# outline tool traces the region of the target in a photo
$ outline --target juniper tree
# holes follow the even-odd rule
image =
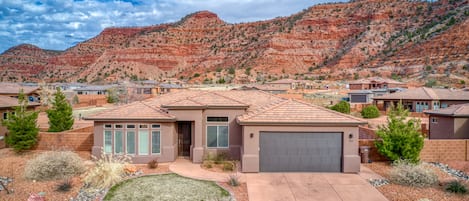
[[[7,119],[2,121],[3,126],[7,127],[8,133],[6,137],[6,143],[12,147],[15,151],[20,152],[29,149],[37,143],[37,138],[39,131],[37,124],[38,112],[32,111],[26,111],[29,103],[24,94],[22,89],[21,89],[18,96],[18,106],[16,106],[14,112],[7,113]]]
[[[66,98],[64,94],[60,89],[58,86],[56,93],[54,95],[54,99],[52,103],[52,107],[46,111],[49,121],[49,132],[59,132],[71,129],[73,125],[74,121],[72,108],[70,104],[66,99]]]

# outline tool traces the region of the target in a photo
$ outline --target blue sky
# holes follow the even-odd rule
[[[33,44],[46,49],[63,50],[72,46],[77,43],[95,36],[107,27],[136,26],[144,26],[177,21],[186,15],[201,10],[208,10],[218,14],[220,18],[229,23],[246,22],[255,21],[274,18],[278,16],[287,16],[319,3],[343,1],[344,0],[56,0],[38,0],[34,1],[20,0],[0,0],[0,53],[13,46],[25,43]]]

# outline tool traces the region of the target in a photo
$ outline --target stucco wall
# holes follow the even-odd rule
[[[440,116],[430,116],[429,119],[429,138],[432,139],[453,139],[454,137],[453,133],[454,133],[453,127],[454,123],[453,122],[453,118]],[[438,118],[438,122],[436,123],[432,123],[431,120],[433,117]]]
[[[460,139],[469,139],[469,118],[454,118],[454,137]]]
[[[358,127],[323,127],[301,126],[243,126],[243,140],[242,171],[245,172],[259,172],[260,169],[259,164],[259,136],[261,131],[273,131],[296,132],[343,132],[343,159],[342,168],[343,172],[359,172],[360,166],[360,158],[358,154]],[[353,134],[353,138],[349,139],[349,134]],[[251,139],[251,132],[253,136]]]

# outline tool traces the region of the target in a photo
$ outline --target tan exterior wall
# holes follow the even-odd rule
[[[469,118],[454,118],[454,137],[460,139],[469,139]]]
[[[136,154],[132,155],[132,163],[146,163],[156,158],[160,162],[170,162],[175,160],[177,156],[177,148],[176,129],[174,123],[151,122],[131,121],[127,122],[95,122],[94,127],[94,144],[92,150],[92,155],[99,157],[104,146],[104,124],[124,124],[124,126],[127,124],[136,124],[137,129],[133,129],[136,131],[136,145],[137,149]],[[160,124],[160,154],[156,154],[140,155],[138,153],[138,124],[147,124],[151,126],[151,124]],[[126,145],[124,140],[124,150],[126,149]],[[114,135],[112,135],[112,141],[114,142]],[[113,151],[114,149],[114,143],[113,143]]]
[[[430,116],[429,125],[429,138],[432,139],[455,139],[454,136],[453,118],[440,116]],[[431,122],[432,117],[433,118],[437,118],[439,122],[435,123]]]
[[[177,117],[177,121],[193,121],[191,130],[192,132],[192,137],[191,142],[190,153],[192,161],[196,163],[202,163],[204,154],[203,134],[205,131],[204,126],[202,121],[203,119],[203,110],[169,110],[169,114],[173,115]],[[177,144],[177,131],[175,134],[176,142]],[[176,154],[177,152],[177,145],[176,148]]]
[[[259,172],[260,169],[259,164],[259,136],[261,131],[273,131],[296,132],[343,132],[343,151],[342,172],[359,172],[360,166],[360,158],[358,154],[358,127],[323,127],[301,126],[243,126],[243,137],[242,158],[241,160],[243,172]],[[353,138],[349,139],[349,134],[353,134]],[[251,132],[253,135],[252,139],[250,136]]]

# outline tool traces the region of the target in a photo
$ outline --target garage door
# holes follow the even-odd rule
[[[342,133],[309,133],[287,132],[260,132],[260,171],[263,172],[341,172],[342,160]]]
[[[366,95],[351,95],[351,102],[354,103],[365,103],[367,102],[366,97]]]

